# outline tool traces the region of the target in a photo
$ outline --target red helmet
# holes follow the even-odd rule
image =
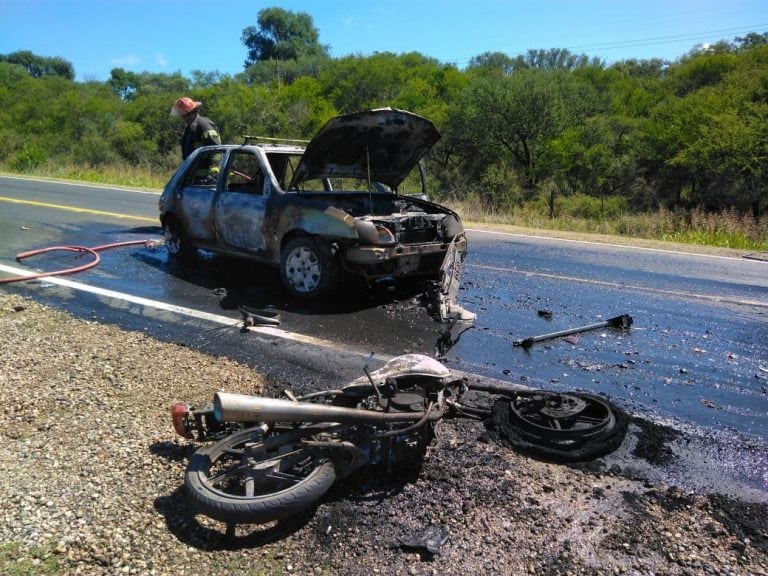
[[[202,102],[197,102],[188,97],[182,97],[175,101],[172,108],[171,113],[180,116],[184,116],[196,110],[201,106]]]

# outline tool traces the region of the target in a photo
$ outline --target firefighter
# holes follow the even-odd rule
[[[172,115],[179,116],[184,120],[186,127],[181,141],[182,155],[183,160],[187,158],[195,149],[201,146],[213,145],[221,143],[219,132],[215,122],[199,113],[201,102],[197,102],[188,97],[182,97],[175,101],[171,110]]]

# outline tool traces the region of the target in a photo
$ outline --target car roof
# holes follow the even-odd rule
[[[255,151],[257,148],[269,153],[278,152],[294,154],[303,154],[305,149],[303,147],[295,145],[274,143],[249,143],[245,144],[225,144],[213,146],[213,148],[233,150],[234,149],[239,149]]]

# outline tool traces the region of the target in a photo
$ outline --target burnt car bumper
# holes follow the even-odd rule
[[[388,271],[403,275],[414,273],[439,273],[441,264],[448,250],[452,245],[460,253],[466,253],[467,247],[466,239],[462,236],[451,242],[440,243],[436,242],[402,245],[395,245],[386,247],[357,245],[348,248],[346,252],[346,260],[350,265],[375,268],[383,264],[390,263],[394,269]]]

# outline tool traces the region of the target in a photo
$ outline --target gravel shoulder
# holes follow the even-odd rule
[[[444,421],[422,469],[408,475],[367,470],[336,485],[315,509],[279,524],[239,526],[230,534],[222,524],[194,514],[183,488],[184,467],[198,444],[173,436],[167,407],[175,401],[205,404],[216,389],[254,394],[272,386],[247,366],[114,327],[77,319],[18,296],[0,293],[0,404],[0,461],[3,471],[0,500],[0,574],[263,574],[565,574],[768,575],[768,499],[764,493],[745,497],[673,486],[636,472],[649,462],[632,455],[648,436],[635,425],[619,461],[601,460],[577,467],[539,461],[491,441],[480,422]],[[448,536],[436,555],[407,543],[431,526]]]

